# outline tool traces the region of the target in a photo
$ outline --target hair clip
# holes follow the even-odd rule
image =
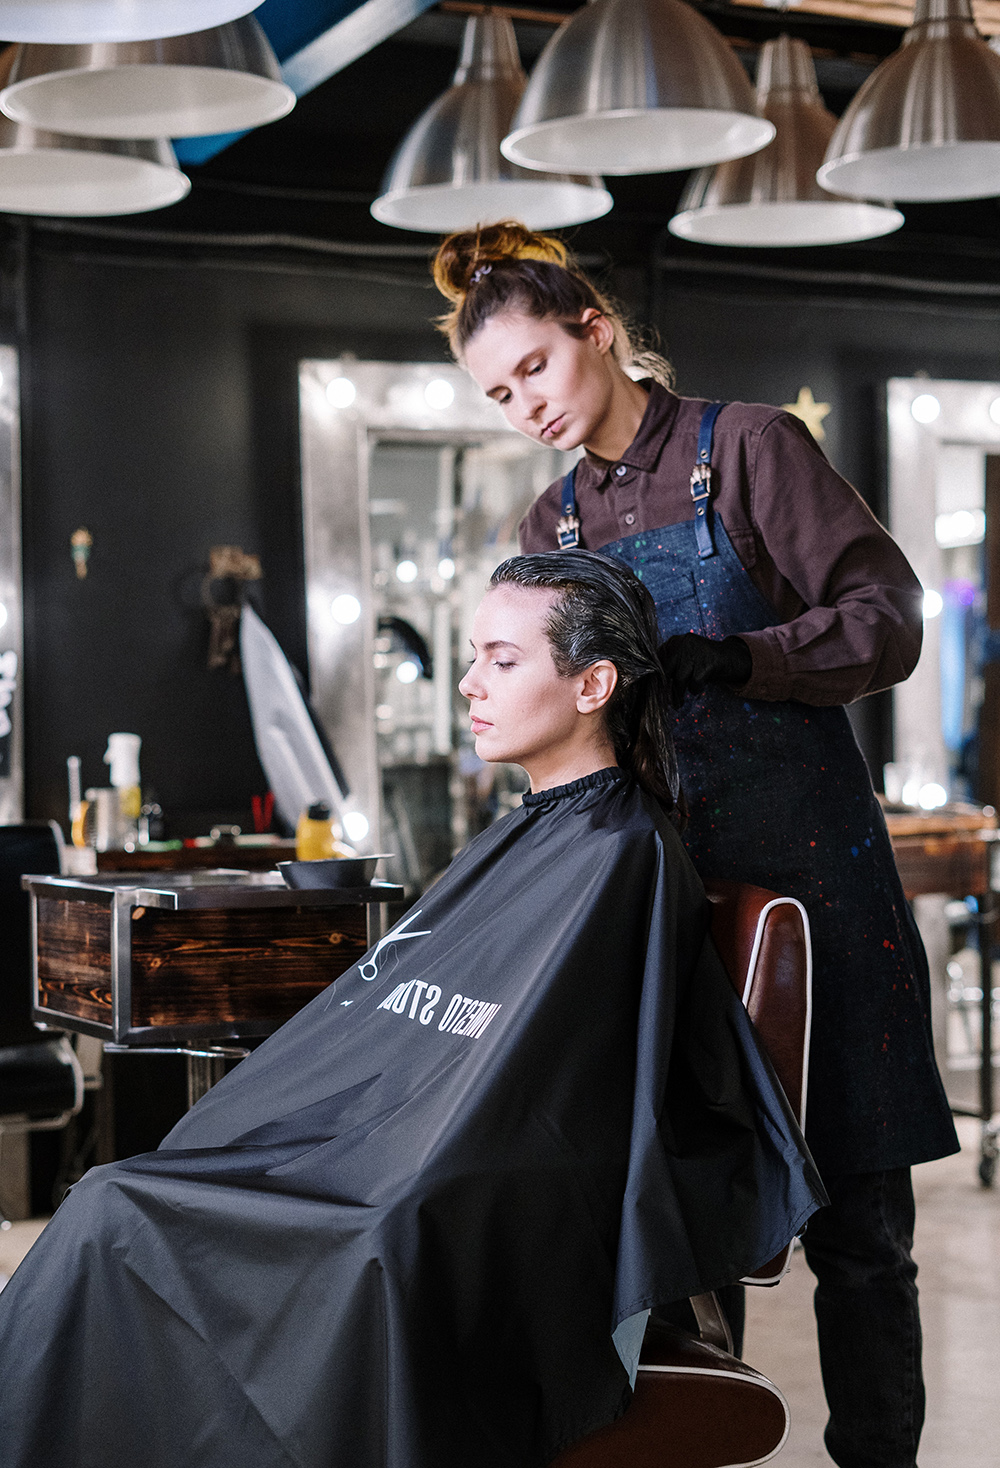
[[[477,267],[473,272],[470,281],[471,286],[477,284],[482,278],[491,273],[492,265],[488,263]]]

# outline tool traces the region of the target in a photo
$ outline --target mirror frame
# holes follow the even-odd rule
[[[454,442],[514,433],[500,409],[462,369],[452,364],[359,361],[346,358],[301,361],[299,371],[302,504],[308,657],[312,701],[352,787],[344,810],[360,811],[369,822],[369,836],[357,845],[378,851],[381,797],[375,721],[374,615],[369,514],[369,469],[372,443],[378,438],[424,434]],[[362,609],[358,620],[345,626],[336,623],[331,610],[334,598],[345,594],[356,598]],[[355,389],[350,402],[337,407],[328,392],[331,383],[346,379]],[[440,382],[452,388],[452,401],[437,407],[428,402],[427,385]],[[448,395],[442,387],[439,401]]]

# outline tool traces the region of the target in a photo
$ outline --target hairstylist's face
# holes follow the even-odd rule
[[[477,610],[472,630],[473,662],[458,687],[469,703],[477,754],[485,761],[518,763],[528,771],[533,789],[549,788],[616,763],[607,735],[603,710],[614,689],[618,673],[610,661],[597,662],[579,674],[562,677],[555,666],[545,626],[556,592],[505,585],[490,589]]]
[[[595,310],[587,310],[580,319],[590,328],[582,339],[571,336],[556,320],[540,320],[520,312],[503,313],[489,319],[466,346],[463,362],[487,395],[499,403],[512,427],[534,440],[568,450],[593,440],[611,408],[614,385],[612,348],[614,332],[609,322]]]

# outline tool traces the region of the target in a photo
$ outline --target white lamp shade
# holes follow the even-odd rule
[[[292,109],[296,96],[283,81],[276,58],[257,20],[250,16],[208,31],[149,41],[84,45],[23,45],[6,88],[0,94],[0,109],[16,122],[62,132],[104,138],[185,137],[239,131],[271,122]]]
[[[0,118],[0,211],[28,215],[63,216],[93,216],[126,215],[162,208],[179,201],[189,192],[190,182],[179,169],[170,144],[164,140],[101,140],[59,135],[18,126]]]
[[[563,227],[602,216],[614,202],[599,178],[556,176],[520,168],[501,156],[500,145],[523,91],[525,77],[520,65],[512,22],[506,17],[490,13],[469,18],[454,84],[423,113],[403,140],[385,175],[382,193],[372,206],[372,215],[383,223],[418,231],[444,233],[515,217],[532,229]]]
[[[154,39],[181,34],[226,23],[247,14],[260,4],[260,0],[0,0],[0,35],[10,41],[62,44],[80,44]]]
[[[901,48],[885,60],[860,88],[835,130],[817,178],[824,188],[855,197],[879,197],[907,201],[940,201],[991,196],[1000,193],[1000,58],[977,33],[967,0],[917,0],[914,25],[906,32]]]
[[[682,0],[591,0],[554,34],[539,57],[502,150],[511,161],[536,169],[615,175],[639,174],[697,167],[755,152],[774,136],[773,126],[757,114],[751,84],[729,44],[705,19]]]
[[[755,155],[700,171],[690,180],[669,230],[678,237],[716,245],[766,247],[829,245],[888,234],[905,222],[900,211],[884,205],[832,196],[818,185],[815,174],[837,122],[821,101],[810,51],[805,42],[784,35],[767,42],[760,53],[757,99],[762,114],[775,124],[775,139]]]

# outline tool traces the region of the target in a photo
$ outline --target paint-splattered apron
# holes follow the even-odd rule
[[[712,685],[678,711],[673,732],[690,820],[683,837],[702,879],[719,878],[752,883],[801,899],[810,917],[814,958],[814,999],[806,1135],[821,1171],[829,1175],[902,1167],[957,1151],[956,1136],[933,1056],[928,969],[924,950],[900,884],[884,820],[844,708],[747,699],[723,686]],[[737,557],[720,517],[713,516],[709,496],[710,476],[696,468],[692,483],[696,519],[616,540],[597,549],[624,562],[641,578],[655,599],[661,636],[695,632],[715,639],[776,626],[780,621]],[[576,508],[571,476],[566,477],[562,511],[574,543]],[[699,443],[699,467],[709,466],[714,415]]]

